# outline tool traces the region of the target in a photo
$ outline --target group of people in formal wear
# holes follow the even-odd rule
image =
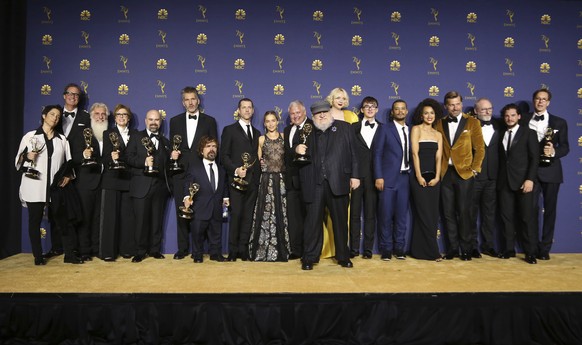
[[[121,103],[110,112],[106,104],[94,102],[88,113],[79,105],[83,95],[78,84],[68,84],[63,90],[64,105],[46,105],[41,113],[41,126],[23,135],[14,165],[22,174],[19,197],[28,211],[28,228],[35,265],[45,265],[48,259],[64,254],[64,263],[79,264],[98,258],[112,262],[122,257],[138,264],[149,257],[162,260],[163,224],[169,197],[175,199],[177,248],[173,258],[179,261],[189,256],[195,263],[203,263],[206,253],[212,261],[283,261],[300,259],[302,270],[312,270],[322,257],[333,257],[341,267],[353,267],[352,257],[372,259],[375,252],[384,260],[413,258],[437,261],[480,258],[482,254],[506,259],[516,256],[516,248],[523,250],[527,264],[549,259],[554,233],[559,186],[564,181],[560,159],[569,153],[567,121],[548,112],[552,92],[546,89],[535,90],[532,99],[534,111],[530,112],[515,104],[505,105],[496,119],[490,99],[481,98],[474,104],[473,114],[463,113],[462,95],[452,90],[444,96],[444,106],[433,98],[422,99],[409,119],[407,102],[400,99],[393,102],[386,123],[377,118],[379,103],[373,96],[362,99],[358,115],[348,109],[350,97],[343,88],[334,88],[326,99],[310,104],[311,119],[304,104],[297,99],[288,105],[289,123],[280,133],[281,116],[271,109],[262,116],[263,132],[252,125],[255,108],[252,99],[244,98],[238,102],[235,122],[223,128],[219,139],[216,119],[200,110],[200,97],[194,87],[185,87],[180,94],[184,112],[169,119],[169,139],[161,133],[162,117],[158,110],[147,110],[143,131],[131,127],[132,110]],[[52,249],[43,254],[40,229],[43,216],[49,219]],[[228,248],[222,248],[222,222],[228,221]],[[539,235],[538,213],[543,207],[543,226]],[[446,249],[439,248],[440,223]]]

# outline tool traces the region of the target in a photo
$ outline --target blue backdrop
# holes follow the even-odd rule
[[[560,194],[555,246],[556,252],[582,252],[582,187],[580,181],[582,158],[580,154],[582,103],[582,4],[578,1],[462,1],[454,0],[378,1],[374,0],[300,1],[209,1],[163,0],[89,1],[28,0],[27,29],[25,130],[36,128],[42,105],[62,102],[62,89],[69,81],[80,84],[88,96],[88,103],[105,102],[111,108],[120,103],[130,106],[135,115],[137,128],[144,129],[144,114],[149,109],[159,109],[167,119],[183,111],[179,91],[186,85],[196,86],[201,94],[202,108],[218,120],[219,129],[232,122],[238,100],[245,96],[255,101],[254,125],[262,130],[262,113],[273,108],[286,120],[289,101],[300,99],[307,105],[326,96],[336,86],[348,90],[352,110],[368,94],[380,100],[379,116],[383,121],[394,99],[405,99],[411,109],[423,98],[434,97],[441,102],[446,91],[457,90],[463,95],[466,111],[478,97],[490,97],[496,110],[511,102],[531,102],[531,92],[541,87],[548,87],[554,95],[549,110],[569,121],[571,153],[563,160],[565,179]],[[176,246],[174,207],[169,203],[164,252],[175,252]],[[23,251],[30,251],[27,231],[23,231]]]

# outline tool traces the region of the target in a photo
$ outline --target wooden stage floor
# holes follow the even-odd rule
[[[582,254],[552,254],[550,261],[538,261],[538,265],[528,265],[523,259],[523,255],[508,260],[486,257],[466,262],[458,260],[435,262],[411,259],[383,261],[376,254],[372,260],[354,259],[354,268],[348,269],[340,267],[331,259],[324,259],[310,271],[301,271],[299,260],[282,263],[246,262],[239,261],[219,263],[208,260],[207,255],[203,264],[194,264],[191,259],[173,260],[169,253],[164,260],[148,258],[141,263],[133,263],[128,259],[119,259],[115,262],[104,262],[98,259],[81,265],[64,264],[62,256],[49,260],[47,266],[34,266],[32,254],[19,254],[0,260],[0,293],[123,293],[187,293],[219,294],[224,293],[306,293],[342,293],[467,293],[484,292],[488,293],[507,292],[582,292]]]

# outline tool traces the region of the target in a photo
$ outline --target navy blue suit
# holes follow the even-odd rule
[[[545,255],[549,254],[553,243],[556,217],[557,213],[558,194],[561,182],[563,184],[563,174],[561,162],[561,158],[566,156],[569,152],[568,131],[567,122],[562,118],[549,113],[548,126],[554,130],[554,135],[552,141],[555,151],[555,156],[550,166],[540,166],[538,169],[538,179],[540,183],[536,184],[534,191],[535,212],[540,212],[539,202],[541,197],[543,197],[543,223],[541,231],[541,238],[538,242],[538,250],[540,255]],[[534,115],[530,113],[525,117],[524,122],[527,126]],[[539,148],[539,155],[543,153],[544,142],[542,141]],[[536,217],[537,222],[540,217]],[[539,228],[539,223],[536,228]]]
[[[379,199],[377,216],[379,225],[378,234],[378,248],[381,254],[390,254],[394,251],[404,253],[406,244],[405,239],[408,221],[410,192],[409,187],[409,172],[411,168],[407,170],[401,170],[403,159],[404,145],[401,141],[396,124],[391,120],[385,125],[379,127],[372,146],[373,168],[373,179],[384,179],[384,190],[379,192]],[[410,138],[408,134],[408,157],[410,158]]]
[[[212,167],[214,171],[218,171],[218,178],[216,181],[216,189],[214,191],[205,167],[202,160],[197,160],[190,165],[186,173],[184,187],[182,195],[184,197],[189,195],[189,187],[192,182],[197,183],[200,187],[199,191],[193,196],[193,203],[191,207],[193,211],[193,217],[190,223],[190,227],[192,239],[192,254],[194,257],[203,255],[204,250],[204,239],[206,234],[208,241],[208,252],[211,256],[222,254],[221,240],[222,238],[222,209],[223,199],[228,197],[229,194],[226,171],[214,161]]]
[[[176,211],[178,211],[180,205],[182,205],[182,199],[179,197],[182,191],[183,185],[187,182],[186,177],[186,172],[190,166],[201,159],[198,154],[198,147],[200,140],[203,136],[209,136],[218,139],[217,132],[217,125],[216,121],[212,116],[199,112],[197,120],[189,120],[185,112],[175,116],[170,119],[170,136],[169,138],[172,142],[175,135],[181,135],[182,141],[179,146],[179,150],[181,154],[178,160],[178,164],[182,165],[185,171],[182,173],[176,173],[171,178],[172,182],[171,187],[173,191]],[[189,252],[189,247],[188,232],[189,226],[187,221],[183,218],[177,217],[177,235],[178,253],[185,255]],[[197,121],[197,125],[192,142],[188,143],[187,126],[187,121]]]

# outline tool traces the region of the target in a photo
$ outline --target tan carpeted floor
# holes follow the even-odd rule
[[[551,261],[538,261],[538,265],[529,265],[523,261],[523,255],[507,260],[485,257],[467,262],[458,260],[435,262],[411,259],[383,262],[377,255],[371,260],[356,258],[352,269],[341,268],[331,259],[324,259],[310,271],[301,271],[299,260],[283,263],[245,262],[240,261],[219,263],[208,260],[207,255],[203,264],[194,264],[191,259],[173,260],[171,253],[163,260],[148,258],[141,263],[133,263],[129,260],[120,258],[117,262],[104,262],[98,259],[81,265],[64,264],[62,256],[50,260],[46,266],[34,266],[31,254],[19,254],[0,261],[0,293],[427,293],[466,292],[582,292],[582,254],[552,254]]]

